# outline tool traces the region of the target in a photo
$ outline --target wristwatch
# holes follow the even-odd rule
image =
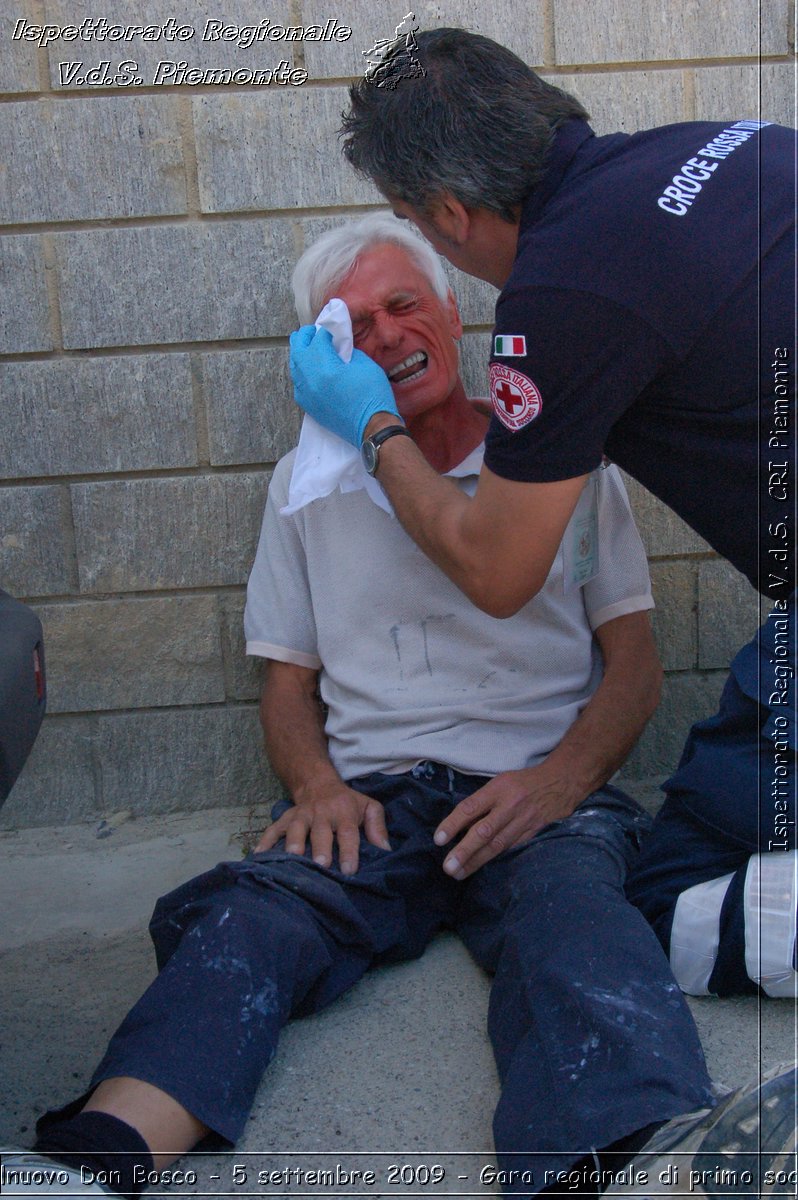
[[[361,446],[361,455],[364,467],[370,476],[375,476],[379,465],[379,448],[385,441],[394,436],[399,435],[411,436],[408,429],[403,425],[396,424],[386,427],[370,437],[365,439]]]

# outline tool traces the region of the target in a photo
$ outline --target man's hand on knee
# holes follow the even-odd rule
[[[340,871],[348,876],[358,870],[359,858],[360,829],[371,844],[386,850],[390,849],[383,807],[379,802],[340,783],[326,781],[320,784],[308,785],[294,796],[294,805],[266,830],[255,849],[258,853],[271,849],[285,836],[285,851],[303,856],[309,843],[313,861],[325,867],[331,866],[336,842]]]
[[[530,840],[547,824],[570,815],[580,800],[580,795],[551,778],[541,766],[500,773],[458,804],[436,830],[434,840],[437,845],[445,845],[460,834],[465,834],[444,860],[443,870],[457,879],[464,879],[488,861],[504,851]]]

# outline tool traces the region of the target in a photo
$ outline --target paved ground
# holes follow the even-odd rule
[[[231,1156],[190,1156],[181,1164],[197,1172],[197,1182],[171,1190],[214,1197],[244,1193],[289,1194],[289,1189],[260,1182],[259,1172],[294,1166],[376,1170],[376,1184],[351,1179],[347,1196],[423,1192],[432,1195],[459,1189],[491,1194],[476,1182],[480,1165],[491,1161],[490,1115],[497,1093],[496,1077],[484,1030],[488,982],[454,937],[441,936],[418,962],[376,971],[324,1014],[289,1025],[239,1148]],[[242,810],[229,810],[62,829],[27,830],[0,835],[0,905],[5,918],[0,936],[0,1144],[30,1145],[35,1114],[79,1094],[115,1025],[152,976],[154,967],[145,928],[153,903],[160,894],[221,859],[238,857],[249,818]],[[691,1002],[715,1079],[731,1086],[769,1063],[795,1058],[796,1022],[792,1003],[705,999]],[[447,1171],[443,1183],[427,1182],[427,1170],[439,1164]],[[456,1184],[456,1175],[466,1173],[473,1182]]]

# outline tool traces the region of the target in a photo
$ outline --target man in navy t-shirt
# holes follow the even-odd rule
[[[637,134],[596,137],[584,120],[572,119],[557,130],[545,178],[521,206],[517,257],[498,302],[490,374],[495,419],[485,461],[496,474],[510,480],[548,482],[587,474],[606,454],[678,512],[758,587],[773,598],[790,593],[781,568],[768,554],[768,539],[757,535],[785,515],[785,504],[764,478],[786,458],[788,440],[774,424],[774,404],[758,403],[773,391],[779,370],[790,375],[794,251],[792,162],[795,151],[794,132],[768,123],[684,124]]]
[[[454,265],[499,287],[490,369],[493,418],[476,496],[465,500],[427,469],[407,438],[392,437],[380,447],[377,474],[406,530],[476,604],[498,617],[510,615],[539,590],[574,509],[582,532],[570,566],[577,584],[602,568],[591,556],[593,508],[589,474],[606,454],[674,509],[774,605],[761,634],[735,658],[719,715],[694,727],[647,849],[630,883],[630,893],[655,926],[683,990],[699,994],[795,995],[795,455],[795,133],[763,120],[684,124],[628,135],[595,136],[578,101],[543,81],[505,48],[463,31],[437,30],[419,35],[414,46],[422,70],[408,78],[397,57],[391,87],[363,81],[351,89],[351,109],[344,119],[344,154]],[[341,369],[324,337],[303,329],[292,337],[292,367],[299,404],[357,446],[398,420],[385,376],[361,355]],[[517,817],[497,807],[472,826],[446,861],[467,874],[488,846],[496,853],[519,836]]]

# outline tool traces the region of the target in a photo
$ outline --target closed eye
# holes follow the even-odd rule
[[[413,297],[406,300],[396,301],[390,305],[392,313],[401,315],[412,311],[418,306],[418,297]]]

